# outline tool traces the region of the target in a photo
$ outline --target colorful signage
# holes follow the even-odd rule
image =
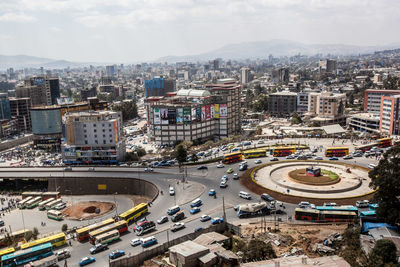
[[[189,122],[191,121],[190,114],[191,116],[191,111],[190,107],[185,107],[183,110],[184,122],[187,123],[185,122]]]
[[[183,124],[184,120],[183,113],[183,108],[178,108],[177,111],[177,115],[176,120],[177,124]]]
[[[210,112],[211,107],[212,106],[208,105],[206,107],[206,120],[210,120],[211,116],[211,110]]]
[[[192,108],[191,111],[191,120],[194,121],[195,121],[197,117],[196,114],[196,108]]]
[[[161,124],[169,125],[168,124],[168,109],[164,108],[162,108],[161,110],[160,108],[161,114]]]
[[[206,107],[205,106],[201,106],[201,120],[202,122],[206,120]]]
[[[214,113],[214,118],[219,118],[220,116],[219,104],[215,104],[214,106],[214,110],[215,114]]]
[[[220,104],[220,117],[222,118],[226,118],[227,116],[227,104]]]
[[[155,125],[160,124],[161,124],[161,120],[160,109],[158,108],[154,108],[154,123]]]
[[[176,124],[176,109],[174,108],[168,108],[168,119],[169,125],[173,125]]]

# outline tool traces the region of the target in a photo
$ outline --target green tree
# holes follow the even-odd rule
[[[32,238],[32,233],[33,232],[30,231],[26,232],[24,237],[27,242],[31,240]],[[12,238],[8,235],[8,236],[10,239]],[[11,242],[12,244],[12,241]]]
[[[354,228],[349,228],[345,231],[343,236],[344,246],[342,249],[341,255],[351,266],[355,267],[359,267],[364,266],[359,262],[363,260],[364,260],[365,256],[361,248],[360,237],[361,229],[358,227]]]
[[[291,122],[293,124],[298,124],[302,123],[302,120],[300,116],[299,116],[297,112],[293,112]]]
[[[32,232],[32,236],[34,240],[36,240],[39,234],[39,232],[37,228],[35,227],[34,227]]]
[[[198,161],[198,157],[196,153],[192,153],[191,158],[191,159],[193,162],[197,162]]]
[[[176,146],[175,155],[176,153],[176,158],[180,166],[185,162],[187,161],[187,150],[182,144],[178,144],[180,145]]]
[[[264,259],[269,259],[276,258],[276,254],[271,244],[269,242],[268,244],[261,240],[257,239],[253,239],[247,244],[247,248],[244,252],[244,256],[243,260],[246,261],[252,261]]]
[[[385,239],[381,239],[376,242],[376,243],[369,255],[368,262],[368,267],[377,267],[396,266],[397,260],[397,250],[396,246],[393,242],[392,240]]]
[[[383,87],[386,89],[396,90],[399,89],[400,80],[399,78],[395,76],[389,75],[383,82]]]
[[[138,148],[137,147],[136,152],[139,158],[146,155],[146,150],[143,148]]]
[[[269,99],[268,95],[260,94],[262,95],[259,95],[256,101],[253,106],[255,111],[260,112],[269,110],[268,109],[268,103]]]
[[[127,162],[134,161],[138,161],[139,159],[138,154],[135,152],[129,152],[125,154],[125,161]]]
[[[380,160],[378,166],[368,173],[371,179],[370,186],[374,189],[379,189],[374,195],[374,199],[379,205],[376,211],[377,217],[385,221],[390,224],[395,224],[400,222],[400,202],[398,198],[400,190],[400,184],[399,180],[400,174],[400,147],[393,147],[385,153],[382,160]]]
[[[63,224],[61,228],[62,233],[63,232],[66,232],[68,229],[68,225],[67,224]]]
[[[132,101],[126,101],[119,104],[115,105],[114,105],[112,109],[115,111],[119,111],[122,113],[122,117],[123,121],[131,120],[132,119],[137,117],[138,115],[137,107],[136,102]]]

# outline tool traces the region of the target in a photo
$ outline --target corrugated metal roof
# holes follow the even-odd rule
[[[177,96],[181,96],[196,97],[206,97],[211,95],[209,91],[205,90],[189,89],[182,89],[177,92]]]

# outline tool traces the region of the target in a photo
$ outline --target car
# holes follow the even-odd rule
[[[125,255],[125,252],[122,250],[116,250],[112,251],[109,255],[110,260],[111,259],[115,259],[121,257]]]
[[[158,225],[159,224],[162,224],[168,221],[168,217],[166,216],[162,216],[161,218],[157,220]]]
[[[295,156],[293,155],[289,155],[285,158],[288,159],[295,159]]]
[[[90,248],[90,252],[91,254],[95,254],[104,250],[108,249],[108,245],[106,244],[99,243]]]
[[[221,178],[221,180],[226,180],[227,181],[228,180],[228,176],[227,175],[223,175]]]
[[[259,144],[264,144],[264,141],[262,140],[260,140],[256,143]]]
[[[56,255],[58,261],[64,260],[65,259],[71,257],[70,251],[68,249],[64,249],[64,250],[57,251],[55,254],[55,257]]]
[[[65,166],[64,171],[72,171],[72,167],[70,166],[66,167]]]
[[[345,160],[351,159],[354,157],[350,155],[347,155],[342,158]]]
[[[319,156],[317,156],[313,159],[318,160],[323,160],[323,157]]]
[[[221,181],[220,186],[220,188],[226,188],[228,185],[226,180],[222,180],[224,181]]]
[[[274,157],[269,160],[271,161],[279,161],[279,159],[275,157]]]
[[[203,222],[210,220],[212,218],[208,215],[203,215],[200,217],[200,221]]]
[[[195,232],[201,231],[205,228],[201,227],[196,227],[194,231]]]
[[[301,208],[306,208],[310,206],[310,203],[306,201],[302,201],[297,205]]]
[[[334,160],[338,160],[338,158],[336,157],[330,157],[329,160],[333,161]]]
[[[190,213],[193,214],[195,214],[201,211],[200,207],[195,207],[191,209],[190,208]]]
[[[219,224],[223,222],[224,221],[223,218],[219,217],[214,217],[216,218],[211,219],[211,224],[215,225],[213,224]]]
[[[230,168],[225,172],[229,174],[230,174],[234,172],[235,171],[231,168]]]
[[[239,169],[239,171],[243,171],[247,170],[248,166],[247,164],[240,164]]]
[[[353,153],[353,157],[361,157],[364,155],[361,153]]]
[[[55,206],[54,207],[55,210],[61,210],[65,208],[66,208],[66,203],[60,203]]]
[[[5,224],[3,220],[0,220],[0,227],[4,226]]]
[[[238,211],[238,210],[240,206],[241,205],[236,205],[233,207],[234,211]]]
[[[197,170],[208,170],[208,167],[206,166],[201,166],[197,167]]]
[[[298,155],[296,159],[299,160],[306,160],[309,158],[305,155],[299,155],[299,157]]]
[[[131,246],[136,246],[141,245],[141,240],[138,238],[134,239],[130,241]]]
[[[210,189],[208,194],[210,195],[208,196],[212,196],[216,195],[216,191],[214,189]]]
[[[313,204],[311,203],[309,207],[312,209],[316,209],[316,208],[315,204]]]
[[[169,187],[169,192],[170,196],[176,195],[175,194],[175,192],[173,187],[171,187],[173,186]]]
[[[95,168],[94,167],[90,167],[89,166],[88,171],[95,171]]]
[[[369,164],[368,165],[369,170],[370,169],[373,169],[378,166],[375,164],[371,164],[373,163]]]
[[[230,151],[234,152],[239,151],[239,148],[235,147],[237,148],[234,148]]]
[[[271,202],[275,200],[275,199],[269,195],[265,193],[264,192],[261,196],[261,199],[266,200],[264,201]]]
[[[83,257],[85,258],[81,258],[79,262],[79,266],[84,266],[89,264],[95,262],[95,258],[93,257]]]
[[[224,164],[219,164],[218,163],[217,168],[224,168],[225,167]]]
[[[253,162],[256,164],[261,164],[263,162],[259,159],[258,159]]]
[[[323,206],[337,206],[337,204],[332,202],[330,203],[323,203]]]
[[[238,173],[234,173],[233,175],[233,179],[237,180],[238,178],[239,180],[239,176]]]
[[[179,223],[175,223],[171,226],[170,230],[173,232],[175,232],[184,228],[185,228],[185,224],[182,222],[177,222]]]
[[[146,172],[153,172],[153,169],[149,167],[148,167],[143,170]]]
[[[369,201],[367,200],[359,200],[361,201],[356,201],[356,206],[360,208],[370,207],[369,206]]]

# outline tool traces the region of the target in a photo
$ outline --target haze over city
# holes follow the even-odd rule
[[[307,44],[348,44],[361,46],[376,45],[389,45],[400,41],[398,36],[393,31],[399,23],[400,2],[395,0],[369,1],[342,0],[336,1],[275,1],[271,0],[261,1],[228,1],[224,0],[208,1],[163,1],[159,0],[147,1],[131,1],[121,0],[109,1],[89,0],[85,1],[71,0],[60,1],[42,0],[35,1],[23,0],[2,0],[0,4],[0,55],[15,55],[19,54],[80,62],[121,62],[126,63],[151,60],[170,55],[179,56],[200,54],[217,49],[229,44],[278,39],[291,40]]]

